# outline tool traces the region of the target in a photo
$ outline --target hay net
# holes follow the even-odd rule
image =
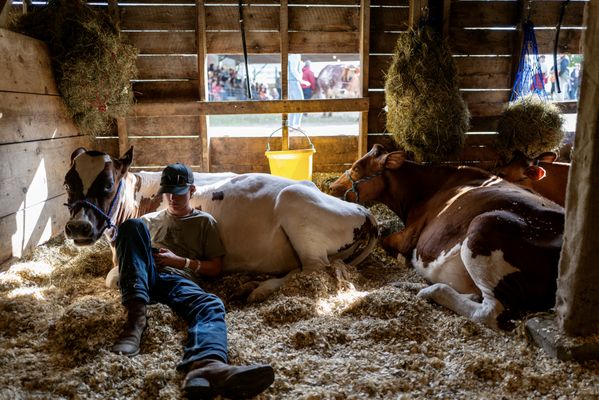
[[[469,125],[469,111],[460,94],[457,77],[457,69],[447,43],[439,38],[432,28],[426,26],[419,30],[399,36],[385,82],[385,96],[387,107],[387,130],[399,146],[405,150],[412,152],[418,161],[441,161],[446,160],[458,154],[462,148]]]
[[[516,76],[509,101],[514,101],[521,97],[534,94],[547,101],[547,95],[544,88],[544,80],[539,57],[536,39],[534,31],[534,25],[531,20],[526,20],[523,25],[523,44]]]
[[[82,133],[97,136],[109,133],[115,118],[125,116],[133,104],[133,93],[131,83],[137,73],[136,65],[137,49],[121,40],[118,29],[106,12],[91,8],[83,0],[50,0],[47,5],[33,8],[33,11],[22,16],[16,23],[15,30],[43,41],[48,45],[52,61],[52,65],[58,88],[72,118]]]

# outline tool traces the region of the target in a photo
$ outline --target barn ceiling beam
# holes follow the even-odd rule
[[[319,113],[324,111],[339,112],[364,112],[369,110],[369,98],[356,98],[354,99],[329,99],[305,101],[301,100],[281,100],[248,102],[244,101],[206,102],[191,101],[185,102],[149,102],[136,104],[129,116],[134,117],[167,115],[172,116],[226,115],[237,114],[270,114],[293,113]]]

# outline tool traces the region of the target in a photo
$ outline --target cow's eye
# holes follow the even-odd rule
[[[104,189],[106,192],[110,192],[112,190],[113,184],[112,182],[107,182],[104,187]]]
[[[72,191],[71,190],[71,189],[70,185],[66,184],[64,184],[64,189],[68,192]]]

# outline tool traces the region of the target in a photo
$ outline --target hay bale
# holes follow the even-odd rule
[[[125,116],[133,104],[133,93],[130,81],[135,78],[137,72],[136,65],[137,49],[123,42],[115,25],[106,13],[93,9],[81,0],[51,0],[46,7],[36,8],[30,13],[23,15],[16,25],[15,30],[46,42],[49,47],[58,88],[73,119],[82,133],[96,136],[109,133],[115,118]]]
[[[554,104],[546,102],[535,96],[525,96],[509,104],[507,108],[503,113],[498,123],[498,134],[495,140],[496,149],[502,158],[507,162],[512,158],[515,151],[519,151],[529,158],[534,158],[544,152],[555,151],[564,139],[564,133],[562,129],[563,119],[558,108]]]
[[[456,155],[462,149],[465,138],[465,134],[469,127],[469,111],[459,92],[456,67],[447,44],[439,39],[432,29],[426,28],[420,31],[412,31],[399,37],[385,83],[385,96],[387,107],[387,130],[402,149],[413,152],[418,161],[440,161]]]

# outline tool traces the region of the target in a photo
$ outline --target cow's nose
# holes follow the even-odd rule
[[[65,226],[65,233],[67,237],[71,239],[81,237],[90,237],[92,233],[93,228],[91,223],[83,221],[69,221]]]

